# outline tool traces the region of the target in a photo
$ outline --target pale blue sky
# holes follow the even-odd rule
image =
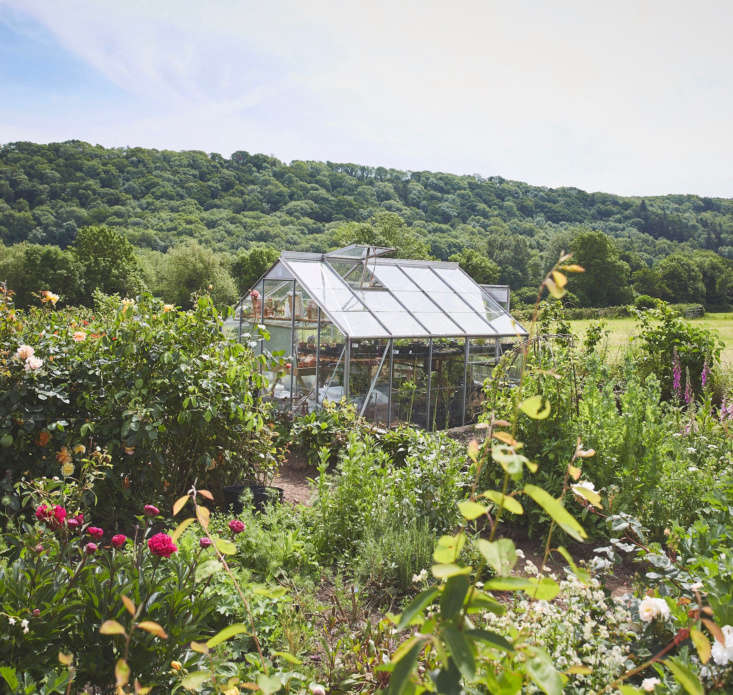
[[[0,0],[0,142],[80,139],[109,146],[132,145],[176,149],[197,149],[229,155],[236,150],[270,153],[284,160],[312,159],[501,176],[547,186],[568,185],[623,194],[695,193],[733,197],[733,48],[733,3],[723,0],[619,0],[611,4],[582,1],[428,0],[390,1],[270,0],[266,3],[230,0],[124,0]]]

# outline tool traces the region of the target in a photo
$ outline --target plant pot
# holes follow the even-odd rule
[[[273,502],[282,503],[284,496],[284,490],[279,487],[261,485],[252,481],[246,481],[242,484],[223,487],[225,508],[236,514],[243,512],[244,505],[240,499],[243,492],[248,488],[252,494],[252,505],[255,511],[260,512],[264,511],[264,506],[269,502]]]

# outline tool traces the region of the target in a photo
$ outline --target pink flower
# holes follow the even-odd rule
[[[26,359],[24,367],[25,371],[34,371],[40,368],[43,364],[43,360],[35,356],[31,356]]]
[[[84,520],[84,517],[83,513],[79,512],[74,518],[78,521],[80,525],[83,524]]]
[[[202,537],[199,542],[200,547],[202,548],[206,548],[211,546],[212,545],[212,541],[207,537]]]
[[[72,337],[75,342],[83,342],[86,338],[86,332],[82,331],[77,331],[73,333]]]
[[[703,388],[705,388],[709,377],[711,373],[708,364],[707,360],[705,360],[702,371],[701,376],[701,384]]]
[[[19,346],[16,352],[16,358],[22,361],[26,360],[34,355],[34,348],[28,345],[23,344]]]
[[[32,615],[35,617],[41,616],[40,615],[41,612],[39,608],[35,608],[34,610],[33,608]]]
[[[37,507],[35,514],[36,518],[40,520],[44,521],[49,517],[51,513],[48,506],[46,504],[42,504]]]
[[[34,551],[39,554],[43,552],[44,550],[44,546],[40,543],[35,546]]]
[[[98,547],[96,543],[92,542],[88,542],[84,547],[84,552],[89,555],[92,554],[97,551]]]
[[[124,546],[126,542],[127,538],[124,534],[114,534],[111,539],[111,543],[114,548],[118,549]]]
[[[244,531],[245,527],[244,523],[237,519],[229,521],[228,525],[233,534],[238,534]]]
[[[148,504],[144,506],[144,511],[145,515],[150,516],[155,516],[159,514],[159,509],[155,506],[151,504]]]
[[[99,539],[105,534],[102,528],[92,526],[87,528],[87,533],[93,537]]]
[[[178,550],[177,546],[173,542],[172,538],[167,533],[157,533],[148,540],[148,546],[150,550],[154,555],[167,558]]]
[[[67,516],[67,512],[65,508],[58,505],[56,505],[53,511],[53,515],[52,524],[56,526],[62,526]]]
[[[79,528],[80,524],[77,518],[72,518],[68,519],[67,524],[68,528],[75,530]]]

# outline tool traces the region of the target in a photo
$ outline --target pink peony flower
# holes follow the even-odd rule
[[[244,523],[237,519],[229,521],[228,525],[233,534],[238,534],[244,531],[245,527]]]
[[[36,518],[40,520],[44,521],[50,516],[51,512],[46,504],[42,504],[37,507],[35,514]]]
[[[150,550],[154,555],[167,558],[178,550],[177,546],[173,542],[172,538],[167,533],[157,533],[148,540],[148,546]]]
[[[87,533],[93,537],[99,539],[105,534],[102,528],[96,527],[91,526],[87,528]]]
[[[72,518],[68,519],[67,524],[68,528],[75,530],[79,528],[80,526],[79,520],[75,518]]]
[[[35,608],[34,610],[33,608],[32,615],[35,617],[41,616],[40,615],[41,612],[39,608]]]
[[[84,551],[85,553],[90,555],[97,551],[98,547],[96,543],[92,542],[88,542],[84,547]]]
[[[123,534],[115,534],[111,539],[111,543],[114,548],[118,549],[124,546],[128,538]]]
[[[155,506],[151,504],[148,504],[144,506],[144,511],[145,515],[150,516],[155,516],[159,514],[159,509]]]
[[[202,548],[206,548],[211,546],[212,545],[212,541],[207,537],[202,537],[199,542],[200,547]]]

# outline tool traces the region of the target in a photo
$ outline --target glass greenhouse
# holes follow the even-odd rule
[[[482,403],[482,385],[504,350],[511,348],[528,333],[508,314],[508,287],[477,285],[456,263],[388,258],[389,249],[354,245],[325,254],[286,252],[236,307],[234,319],[240,340],[252,340],[261,324],[270,338],[259,341],[260,349],[279,357],[283,369],[267,374],[270,385],[268,395],[283,408],[302,414],[320,408],[325,401],[349,400],[366,419],[386,427],[408,422],[433,431],[475,422]]]

